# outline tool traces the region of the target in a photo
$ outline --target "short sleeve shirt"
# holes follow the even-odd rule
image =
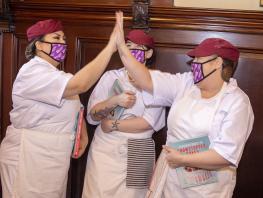
[[[14,83],[12,92],[13,108],[9,115],[12,123],[15,128],[24,128],[44,131],[57,132],[72,131],[74,127],[75,117],[79,109],[80,105],[79,99],[68,100],[63,98],[63,94],[68,82],[73,75],[62,71],[61,71],[43,59],[37,56],[22,66],[18,73]]]

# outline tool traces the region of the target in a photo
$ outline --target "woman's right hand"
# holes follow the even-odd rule
[[[123,12],[119,11],[120,12],[116,12],[116,32],[117,36],[116,39],[116,43],[118,48],[123,45],[125,45],[126,46],[124,33],[123,26]]]
[[[136,100],[136,96],[134,92],[132,91],[124,91],[124,92],[118,95],[114,96],[115,101],[116,99],[116,104],[125,108],[130,108],[135,104]]]
[[[108,44],[108,45],[111,49],[112,54],[113,53],[117,51],[117,27],[118,29],[117,22],[117,11],[115,14],[116,21],[115,19],[115,25],[111,34],[110,37]]]
[[[121,46],[119,45],[124,44],[125,46],[125,41],[123,29],[123,13],[120,11],[116,12],[115,13],[115,25],[110,37],[108,44],[111,49],[112,53],[116,52],[117,50],[117,46]]]

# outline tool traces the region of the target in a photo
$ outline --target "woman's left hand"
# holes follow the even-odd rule
[[[83,124],[82,130],[80,136],[80,144],[79,149],[78,156],[73,156],[72,154],[72,158],[75,158],[76,159],[82,156],[85,151],[86,148],[88,143],[88,136],[87,131],[86,124],[84,121]]]
[[[184,157],[180,152],[173,148],[165,145],[164,144],[163,148],[165,151],[166,155],[166,159],[170,167],[175,168],[183,166],[183,159]]]

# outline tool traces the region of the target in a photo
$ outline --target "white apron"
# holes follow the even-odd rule
[[[147,188],[142,189],[134,188],[127,188],[126,183],[127,169],[128,147],[127,143],[129,138],[136,139],[150,138],[152,135],[152,131],[136,134],[123,134],[119,132],[104,133],[99,125],[96,130],[89,152],[87,163],[85,179],[82,196],[84,198],[116,198],[125,197],[144,198]]]
[[[195,86],[180,100],[172,105],[168,118],[168,133],[167,140],[168,144],[176,141],[208,135],[210,142],[217,136],[212,129],[212,125],[215,114],[219,106],[225,91],[226,83],[224,85],[219,93],[215,96],[209,99],[203,99],[196,94],[197,89]],[[167,175],[166,181],[164,188],[162,197],[167,198],[228,198],[232,197],[232,194],[235,186],[236,176],[236,169],[232,167],[227,167],[217,171],[218,182],[199,186],[192,187],[184,189],[180,187],[176,171],[177,170],[169,168]]]
[[[12,198],[61,198],[66,197],[66,189],[68,172],[74,136],[70,133],[51,133],[22,129],[16,129],[13,127],[9,126],[8,131],[10,133],[20,133],[21,137],[20,140],[19,155],[15,180],[10,183],[13,183]],[[8,196],[3,198],[9,198]]]
[[[142,117],[154,128],[140,133],[125,133],[117,131],[113,131],[109,133],[104,133],[99,125],[96,129],[89,151],[87,162],[82,198],[144,198],[147,190],[152,172],[155,159],[155,152],[154,143],[151,137],[155,130],[158,131],[164,126],[164,112],[162,108],[146,108],[145,104],[144,104],[141,91],[135,88],[129,83],[127,74],[124,69],[107,71],[102,77],[93,91],[89,99],[87,120],[92,124],[100,124],[99,122],[93,122],[89,113],[93,106],[102,101],[108,98],[108,94],[115,79],[119,79],[122,86],[125,90],[131,90],[136,93],[136,102],[132,108],[125,109],[120,120],[135,117]]]

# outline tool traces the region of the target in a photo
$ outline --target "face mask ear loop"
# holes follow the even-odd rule
[[[201,64],[201,69],[203,77],[202,81],[203,80],[206,79],[206,78],[215,72],[218,68],[217,68],[213,70],[208,74],[205,76],[203,72],[203,65],[214,60],[218,58],[218,56],[216,56],[216,57],[210,60],[203,62],[205,63],[201,63],[202,65]]]
[[[43,41],[42,40],[39,42],[46,43],[50,44],[51,48],[50,47],[50,52],[48,53],[44,52],[46,51],[40,50],[41,51],[47,55],[50,56],[52,51],[52,49],[53,47],[51,42]]]
[[[216,57],[212,59],[204,62],[205,63],[199,63],[193,62],[190,64],[201,64],[200,68],[201,66],[201,70],[203,78],[200,80],[196,82],[193,83],[196,84],[200,82],[205,79],[216,71],[218,68],[217,68],[213,70],[208,74],[205,76],[203,70],[203,66],[204,64],[214,60],[218,57]]]
[[[51,48],[49,54],[42,50],[39,51],[41,51],[47,55],[54,60],[60,63],[64,62],[63,61],[57,60],[52,57],[51,52],[52,54],[53,44],[57,44],[67,46],[67,44],[61,43],[53,43],[44,41],[40,41],[46,43],[47,43],[51,45]]]

